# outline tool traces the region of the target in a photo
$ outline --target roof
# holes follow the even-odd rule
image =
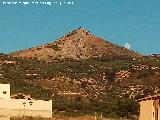
[[[137,100],[137,101],[141,102],[139,101],[151,100],[160,99],[160,94],[152,96],[148,96]]]

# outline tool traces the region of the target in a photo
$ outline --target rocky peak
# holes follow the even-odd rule
[[[83,28],[79,27],[81,28],[76,29],[75,32],[78,33],[89,35],[91,35],[91,33],[87,30]]]
[[[69,36],[77,34],[77,35],[81,35],[86,36],[87,35],[91,35],[91,33],[87,30],[84,29],[80,27],[70,32],[64,36],[63,35],[63,39],[65,37],[69,37]]]
[[[113,44],[103,39],[97,37],[93,35],[88,31],[80,27],[80,28],[74,30],[68,33],[59,39],[50,43],[38,47],[34,47],[29,49],[19,51],[9,54],[13,56],[13,57],[32,58],[36,58],[40,60],[50,61],[55,60],[63,60],[68,59],[79,60],[84,59],[82,60],[96,58],[101,58],[101,56],[104,56],[105,58],[110,57],[114,57],[129,56],[137,58],[138,57],[139,58],[140,56],[141,55],[135,52],[121,47]]]

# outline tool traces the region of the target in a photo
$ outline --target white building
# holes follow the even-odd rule
[[[32,117],[38,116],[50,118],[52,117],[52,100],[47,101],[41,100],[37,100],[31,99],[33,100],[19,99],[14,99],[10,98],[10,84],[0,84],[0,116],[8,116],[13,115],[18,116],[34,116]],[[26,114],[21,114],[24,113]],[[14,116],[10,116],[12,117]]]
[[[0,84],[0,99],[10,99],[10,84]]]

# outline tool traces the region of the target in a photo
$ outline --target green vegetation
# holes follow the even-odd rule
[[[121,117],[131,118],[133,115],[138,115],[139,113],[139,104],[133,100],[131,99],[124,98],[122,99],[116,99],[116,101],[113,106],[113,110],[115,113],[117,115]]]
[[[71,61],[60,61],[51,63],[47,63],[43,61],[39,61],[36,59],[27,59],[13,58],[5,55],[1,55],[0,60],[0,83],[11,83],[11,94],[24,93],[22,94],[31,95],[31,98],[48,100],[51,99],[53,100],[53,111],[58,114],[62,113],[67,116],[78,116],[88,114],[94,115],[95,113],[102,114],[107,117],[107,116],[126,117],[128,118],[138,114],[138,107],[137,103],[133,100],[127,98],[133,98],[138,99],[145,96],[160,93],[160,78],[160,58],[149,57],[145,57],[140,59],[135,60],[129,59],[114,59],[114,61],[105,59],[101,60],[89,59],[91,60]],[[126,71],[132,74],[124,79],[119,79],[117,75],[118,71]],[[15,64],[9,63],[5,63],[5,61],[15,61]],[[21,95],[16,97],[21,98]],[[76,93],[72,94],[69,93]]]
[[[132,118],[134,114],[138,116],[139,112],[139,105],[134,99],[122,98],[115,97],[114,99],[110,100],[107,99],[104,101],[91,100],[87,102],[85,101],[74,101],[68,100],[64,98],[60,97],[55,97],[57,98],[53,99],[53,109],[55,114],[61,114],[67,116],[82,116],[87,114],[94,115],[95,113],[100,116],[101,114],[105,117],[117,117]],[[111,96],[110,98],[112,98]]]

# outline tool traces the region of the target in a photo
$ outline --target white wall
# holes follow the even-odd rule
[[[53,112],[52,111],[52,100],[47,101],[39,100],[33,100],[17,99],[0,99],[0,108],[6,109],[10,109],[25,110],[44,110]],[[33,102],[31,106],[29,102],[31,102],[31,101]]]
[[[7,119],[3,119],[6,120],[8,119],[6,118],[15,117],[19,117],[28,116],[35,117],[48,118],[52,118],[52,114],[51,111],[37,111],[23,110],[16,110],[4,109],[0,109],[0,116],[2,116]],[[0,120],[3,120],[1,117],[0,118]]]
[[[10,117],[0,117],[0,120],[10,120]]]
[[[25,113],[29,114],[33,114],[33,116],[37,115],[38,113],[38,116],[41,112],[42,114],[40,115],[44,115],[43,114],[51,117],[52,115],[52,100],[47,101],[41,100],[33,100],[17,99],[11,99],[10,96],[10,84],[0,84],[0,109],[5,110],[7,110],[12,113],[10,113],[11,115],[14,110],[14,113],[21,113],[19,114],[24,113],[21,111],[25,111]],[[3,94],[4,91],[6,91],[6,94]],[[1,113],[1,114],[5,112],[0,111]],[[18,111],[20,112],[17,112]],[[27,111],[29,112],[26,112]]]
[[[0,84],[0,99],[10,99],[10,84]],[[5,94],[2,92],[6,92],[6,94]]]

